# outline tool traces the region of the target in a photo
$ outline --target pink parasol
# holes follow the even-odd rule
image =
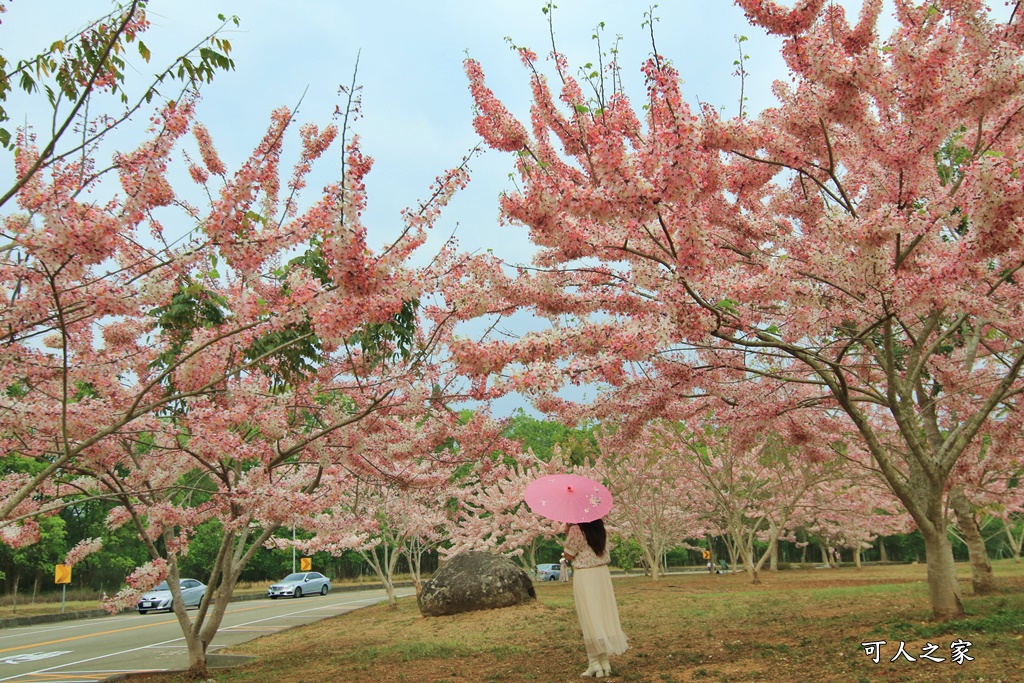
[[[555,521],[573,523],[592,521],[604,517],[612,507],[613,499],[607,488],[598,482],[582,476],[571,474],[556,474],[540,477],[529,484],[524,493],[524,499],[532,511],[542,516]]]

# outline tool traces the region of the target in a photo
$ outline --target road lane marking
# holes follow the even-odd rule
[[[114,671],[83,674],[66,673],[58,675],[44,674],[30,674],[29,677],[33,683],[91,683],[105,680],[110,676],[117,674],[125,674],[133,672],[116,670]],[[146,673],[155,672],[158,670],[140,670],[139,673]]]
[[[155,621],[148,623],[111,630],[102,631],[93,633],[20,646],[0,649],[0,654],[8,652],[44,646],[77,640],[86,638],[102,636],[120,632],[163,625],[178,623],[176,619],[170,619],[161,621]],[[232,610],[226,613],[237,613],[259,609],[263,609],[271,607],[271,605],[260,605],[256,606]]]
[[[24,677],[42,676],[56,670],[100,660],[152,648],[166,646],[184,640],[184,636],[173,639],[116,652],[112,652],[81,660],[21,674],[0,678],[0,683],[3,683]],[[371,597],[337,603],[337,605],[358,605],[362,603],[368,603],[377,604],[387,599],[384,595]],[[260,619],[235,626],[248,626],[276,618],[287,617],[319,609],[319,606],[308,609],[268,618]],[[105,633],[112,633],[174,622],[154,622],[156,623],[113,630]],[[233,610],[232,612],[249,611],[272,605],[266,605]],[[413,595],[412,591],[408,593],[397,592],[395,597],[407,597]],[[138,672],[151,672],[164,671],[163,669],[137,669]],[[68,672],[63,672],[60,676],[81,676]],[[211,643],[210,649],[223,647]],[[25,648],[10,648],[10,650],[23,649]],[[79,636],[80,639],[92,636]],[[359,608],[352,607],[349,611]],[[72,680],[67,683],[77,683]],[[64,677],[61,681],[68,681]],[[55,683],[53,680],[46,683]],[[368,588],[368,592],[374,590]],[[73,638],[63,640],[73,640]],[[98,633],[93,635],[102,635]]]
[[[11,665],[18,664],[27,663],[59,656],[71,653],[73,651],[61,651],[57,651],[30,653],[23,654],[1,659],[0,662]]]
[[[14,627],[3,631],[5,635],[0,635],[0,640],[4,640],[23,637],[29,637],[43,633],[51,635],[55,632],[72,629],[79,630],[92,624],[92,622],[104,622],[109,623],[109,617],[98,617],[88,619],[72,620],[66,625],[48,625],[34,631],[19,631],[18,628],[29,628],[27,627]]]
[[[266,618],[243,623],[230,628],[235,628],[247,626],[274,619],[281,618],[287,618],[318,610],[321,607],[315,607]],[[358,605],[361,603],[369,603],[376,604],[381,602],[384,598],[378,596],[346,601],[329,607],[339,607],[351,605]],[[396,597],[408,597],[414,594],[410,592],[407,594],[396,594]],[[359,607],[350,607],[345,611],[351,611]]]
[[[0,678],[0,683],[7,681],[12,681],[22,676],[38,676],[55,670],[119,655],[131,653],[137,651],[172,643],[183,639],[183,637],[129,649],[121,651],[109,653],[86,659],[59,665],[22,674],[18,674],[5,678]],[[138,669],[139,672],[153,672],[164,671],[160,669]],[[63,673],[62,676],[75,675],[80,675],[76,674]]]
[[[43,642],[8,648],[0,649],[0,654],[8,652],[56,644],[105,635],[161,625],[165,625],[168,622],[154,622],[156,623],[146,624],[104,631],[91,634],[70,637]]]

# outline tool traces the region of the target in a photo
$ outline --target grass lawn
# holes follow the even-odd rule
[[[631,643],[629,652],[612,660],[615,681],[699,682],[860,683],[910,681],[1012,683],[1024,682],[1024,566],[1001,560],[993,565],[1002,592],[981,598],[971,595],[968,565],[958,565],[968,618],[944,624],[931,622],[924,565],[763,572],[763,583],[754,587],[745,575],[674,574],[656,582],[640,576],[614,580],[622,623]],[[538,601],[517,607],[435,618],[421,617],[413,598],[400,600],[397,609],[380,605],[252,641],[230,651],[259,657],[256,661],[235,669],[213,671],[213,679],[224,683],[325,681],[467,683],[576,680],[587,665],[569,584],[536,583]],[[132,683],[179,683],[181,675],[132,677]],[[951,661],[952,642],[970,641],[962,664]],[[867,654],[863,642],[885,641],[877,665]],[[929,643],[938,647],[929,653],[943,662],[920,658]],[[914,661],[896,657],[901,644]]]

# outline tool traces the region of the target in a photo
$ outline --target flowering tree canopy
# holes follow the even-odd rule
[[[570,314],[576,321],[508,343],[465,344],[464,366],[483,376],[517,360],[522,387],[544,377],[541,407],[559,405],[551,391],[566,381],[602,381],[617,388],[607,399],[642,423],[687,394],[734,402],[744,378],[760,375],[788,385],[803,405],[844,414],[926,539],[932,609],[939,618],[962,614],[948,539],[945,495],[958,465],[987,426],[999,421],[1018,423],[1024,349],[1024,294],[1017,279],[1024,262],[1024,182],[1020,159],[1024,143],[1024,17],[1017,11],[1000,23],[980,0],[896,1],[893,35],[877,34],[882,0],[866,0],[855,23],[838,3],[804,0],[791,10],[768,0],[737,0],[753,24],[781,37],[791,80],[774,84],[778,104],[753,117],[724,118],[710,106],[692,107],[685,101],[676,69],[657,52],[643,66],[648,93],[641,112],[622,92],[588,98],[561,55],[553,55],[558,91],[554,91],[529,50],[520,50],[534,93],[529,124],[519,122],[486,86],[481,65],[468,59],[466,69],[477,110],[476,128],[490,147],[515,154],[522,189],[501,197],[504,219],[529,227],[531,238],[541,249],[532,269],[513,279],[494,269],[487,274],[499,308],[526,307],[551,318]],[[643,373],[626,373],[633,363],[643,365]]]

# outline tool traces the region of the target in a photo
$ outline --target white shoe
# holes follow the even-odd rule
[[[591,660],[588,669],[581,674],[581,677],[603,677],[604,673],[602,668],[597,660]]]
[[[602,671],[602,677],[611,677],[611,669],[610,662],[606,659],[602,659],[599,661]]]

